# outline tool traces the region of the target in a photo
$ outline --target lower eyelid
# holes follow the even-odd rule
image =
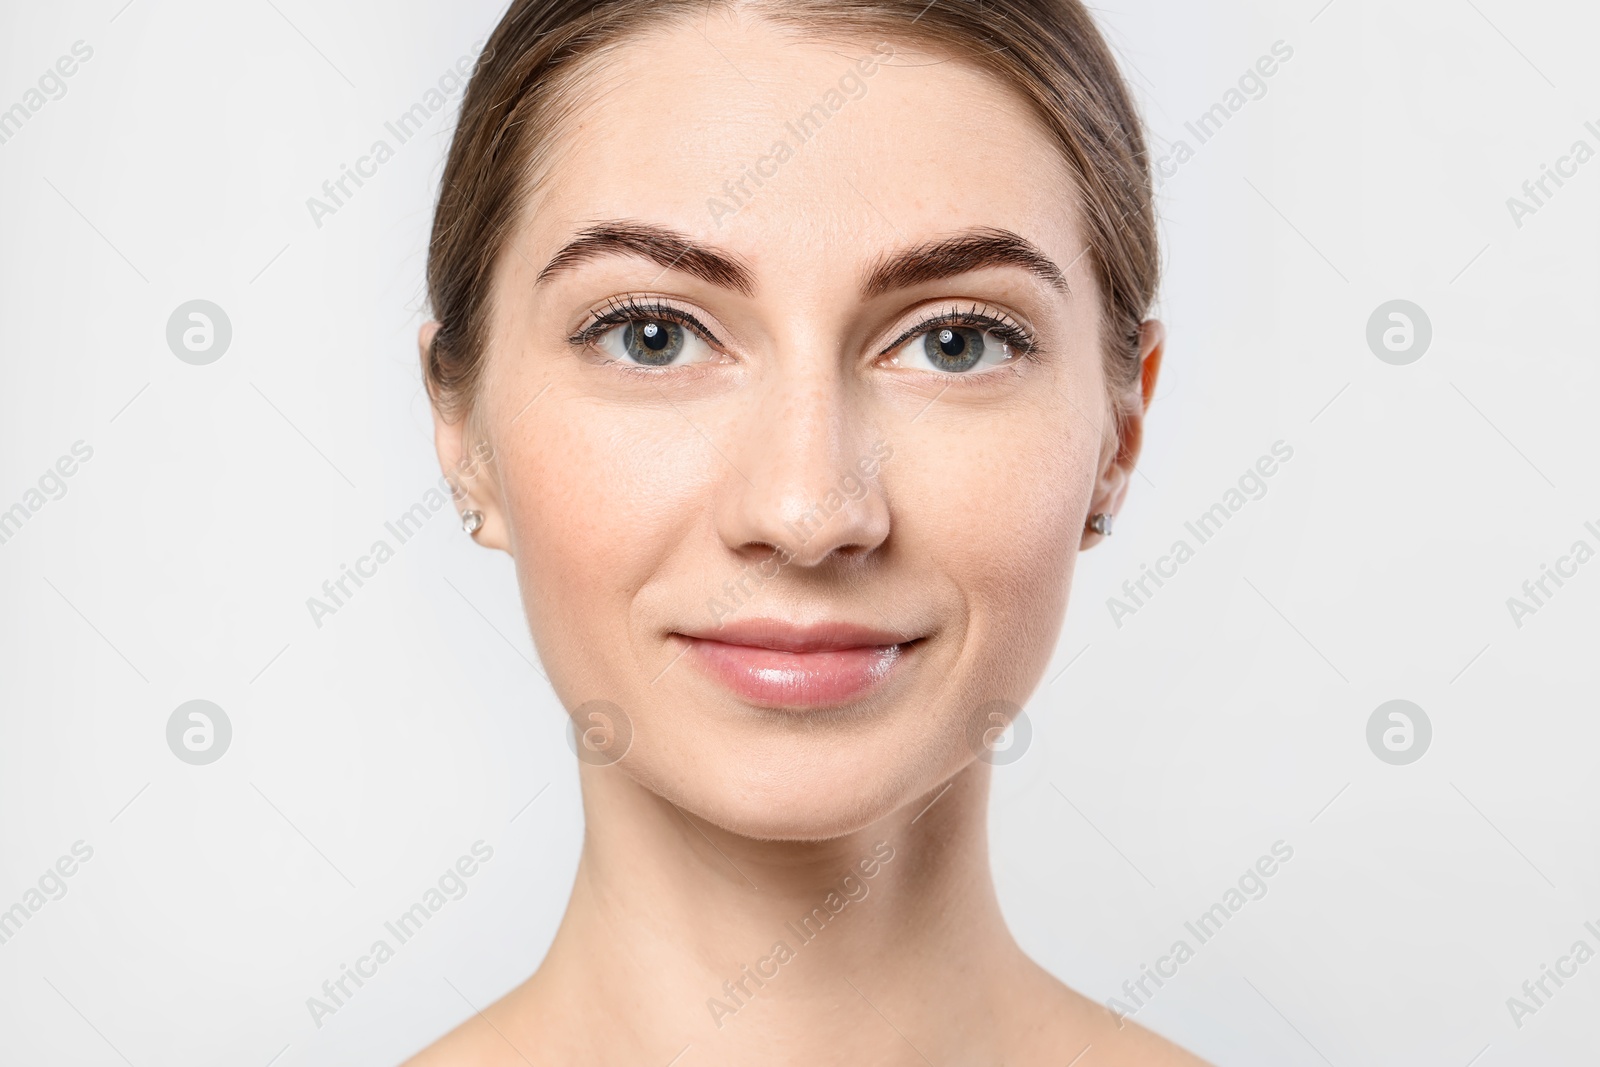
[[[935,330],[951,326],[972,329],[995,336],[1023,355],[1037,345],[1029,331],[1016,324],[1000,319],[970,319],[960,316],[942,317],[927,320],[901,335],[882,352],[883,356],[895,352],[913,340]]]
[[[925,328],[920,328],[889,347],[878,358],[892,357],[897,358],[911,345],[935,330],[953,325],[976,330],[986,335],[993,336],[1009,349],[1012,358],[997,366],[1009,365],[1034,356],[1037,351],[1037,344],[1025,333],[1020,341],[1011,339],[995,331],[994,325],[955,323],[936,323]],[[952,376],[971,376],[966,371]]]
[[[598,363],[602,366],[614,366],[627,371],[638,371],[645,375],[656,375],[668,372],[682,373],[690,368],[702,367],[717,363],[722,353],[721,346],[714,340],[703,334],[692,325],[664,315],[656,315],[642,318],[633,318],[601,326],[583,346],[601,357]],[[615,332],[642,321],[652,321],[667,321],[679,326],[709,350],[709,358],[697,359],[690,362],[658,366],[651,366],[617,358],[603,347],[602,343]]]

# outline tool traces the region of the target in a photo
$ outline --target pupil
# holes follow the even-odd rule
[[[682,351],[685,345],[685,331],[680,327],[658,320],[636,320],[627,325],[623,337],[624,347],[629,358],[644,365],[660,367],[670,365]]]
[[[957,326],[947,326],[927,332],[923,341],[927,358],[939,369],[959,373],[969,371],[982,360],[985,350],[984,334],[978,330]]]

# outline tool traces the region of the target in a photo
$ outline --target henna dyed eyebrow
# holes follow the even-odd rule
[[[872,298],[899,289],[995,266],[1018,266],[1041,278],[1063,294],[1071,291],[1061,269],[1035,245],[1013,232],[996,228],[975,228],[947,238],[931,241],[882,257],[869,273],[862,287],[863,295]]]
[[[535,284],[541,284],[550,277],[584,262],[607,255],[634,255],[653,261],[666,270],[682,271],[714,285],[752,297],[756,289],[753,272],[732,254],[695,242],[685,235],[667,228],[646,223],[621,221],[597,224],[583,231],[559,251],[539,274]]]

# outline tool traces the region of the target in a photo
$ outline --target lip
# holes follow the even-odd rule
[[[923,639],[845,622],[823,622],[804,626],[777,619],[749,619],[705,631],[679,633],[690,645],[687,655],[700,670],[751,704],[774,708],[816,708],[836,706],[858,700],[883,684]]]

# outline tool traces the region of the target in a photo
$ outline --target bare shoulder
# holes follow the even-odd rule
[[[1098,1040],[1090,1040],[1083,1056],[1074,1067],[1212,1067],[1206,1061],[1147,1029],[1125,1019],[1119,1022],[1109,1012],[1105,1012],[1105,1018]]]
[[[496,1055],[496,1049],[490,1039],[494,1037],[493,1032],[480,1016],[474,1015],[455,1029],[406,1061],[400,1067],[498,1067],[518,1061],[516,1053],[502,1043],[503,1055]]]
[[[566,1060],[550,1058],[552,1051],[534,1037],[536,1030],[525,1013],[519,1011],[516,1005],[521,990],[515,990],[497,1003],[469,1017],[453,1030],[403,1063],[401,1067],[538,1067]]]
[[[1035,1019],[1023,1062],[1060,1063],[1071,1061],[1074,1067],[1212,1067],[1208,1062],[1159,1035],[1083,996],[1039,969],[1028,1009]]]

